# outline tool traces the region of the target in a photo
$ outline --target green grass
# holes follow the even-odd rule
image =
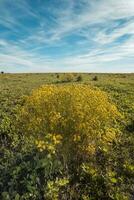
[[[134,144],[134,74],[83,74],[74,74],[73,79],[66,79],[67,74],[59,74],[59,78],[56,74],[0,74],[0,156],[1,154],[0,161],[0,199],[18,199],[18,195],[22,193],[25,197],[22,199],[32,199],[28,197],[25,198],[27,194],[31,194],[31,189],[41,194],[42,185],[38,189],[36,184],[33,181],[40,177],[46,177],[46,171],[50,162],[46,161],[40,152],[35,151],[34,146],[30,146],[29,140],[20,130],[20,126],[14,129],[18,108],[23,105],[25,95],[30,95],[33,90],[45,84],[86,84],[90,86],[97,87],[108,93],[109,98],[118,108],[124,117],[119,123],[121,136],[118,142],[113,143],[112,149],[109,153],[99,154],[96,155],[95,159],[91,160],[91,164],[96,163],[96,166],[104,172],[107,167],[116,172],[118,177],[109,177],[105,174],[101,174],[98,180],[85,177],[83,174],[78,174],[76,182],[76,188],[82,180],[86,181],[87,186],[80,185],[80,194],[78,191],[77,196],[81,195],[81,191],[86,191],[86,187],[90,188],[91,185],[91,192],[94,197],[93,199],[104,199],[105,193],[107,187],[109,192],[117,196],[111,199],[121,199],[119,200],[133,199],[133,194],[134,160],[133,160]],[[75,171],[70,173],[72,177],[72,181],[75,176]],[[81,76],[80,82],[76,81],[78,76]],[[97,81],[92,80],[97,75]],[[106,189],[103,185],[104,182],[106,187]],[[56,159],[54,163],[58,163]],[[10,194],[12,198],[8,198]],[[57,169],[59,168],[59,163]]]
[[[45,84],[63,84],[62,81],[66,75],[67,74],[59,74],[59,78],[57,78],[57,74],[53,74],[49,73],[50,74],[0,74],[0,111],[3,112],[11,112],[15,105],[19,103],[22,96],[25,95],[29,95],[32,91],[32,90],[37,88]],[[81,83],[87,84],[98,87],[102,90],[106,91],[113,102],[115,102],[119,109],[121,111],[126,114],[127,118],[131,119],[134,114],[134,74],[81,74],[82,76],[82,81]],[[93,81],[93,77],[96,75],[98,77],[98,81]],[[80,74],[76,74],[74,79],[71,83],[75,82],[76,77]]]
[[[0,121],[7,116],[11,117],[14,113],[15,109],[17,106],[22,104],[23,100],[23,96],[31,94],[33,90],[45,84],[75,84],[79,83],[84,84],[89,84],[90,86],[94,86],[99,88],[104,91],[106,91],[108,95],[110,100],[114,103],[115,103],[119,110],[124,116],[124,122],[126,126],[131,127],[130,131],[133,132],[134,122],[133,115],[134,117],[134,74],[86,74],[88,73],[83,74],[74,74],[74,79],[70,82],[64,82],[64,78],[66,77],[66,74],[62,74],[58,73],[59,77],[57,79],[57,74],[51,73],[39,73],[35,74],[0,74]],[[82,80],[81,82],[77,82],[77,77],[80,75],[82,76]],[[95,81],[94,82],[93,78],[97,75],[98,79],[99,80]]]

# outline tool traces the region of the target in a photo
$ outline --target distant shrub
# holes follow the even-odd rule
[[[79,82],[83,80],[82,75],[79,75],[77,78],[78,83]]]
[[[74,81],[74,75],[70,73],[66,73],[68,74],[64,74],[62,78],[62,82],[70,82]]]
[[[94,76],[92,80],[94,81],[98,81],[98,76]]]
[[[59,77],[59,74],[56,74],[57,79],[59,79],[60,75]]]
[[[4,74],[4,71],[1,71],[1,74]]]

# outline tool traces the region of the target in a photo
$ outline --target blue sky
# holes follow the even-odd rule
[[[134,0],[0,0],[0,70],[7,72],[134,72]]]

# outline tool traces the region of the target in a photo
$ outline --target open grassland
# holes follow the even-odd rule
[[[121,111],[127,113],[127,117],[131,118],[133,115],[134,90],[134,74],[80,74],[82,77],[82,81],[78,82],[76,77],[80,75],[75,73],[73,78],[67,82],[65,83],[64,80],[66,78],[66,74],[53,74],[49,73],[50,74],[1,74],[0,77],[0,96],[1,110],[12,110],[12,109],[20,100],[23,95],[27,95],[31,94],[32,90],[33,90],[45,84],[66,84],[76,83],[86,84],[99,87],[102,90],[107,92],[110,98],[114,101]],[[94,82],[93,78],[97,76],[98,80]]]
[[[19,200],[41,200],[39,199],[54,200],[130,200],[134,198],[134,74],[81,74],[77,73],[73,74],[50,73],[48,74],[0,74],[0,173],[0,199],[7,200],[14,199]]]

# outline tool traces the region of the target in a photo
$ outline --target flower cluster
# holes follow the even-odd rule
[[[55,153],[55,149],[58,143],[62,143],[62,148],[65,149],[66,155],[75,150],[76,150],[76,154],[86,155],[88,156],[93,155],[98,147],[102,149],[106,149],[111,144],[114,139],[115,141],[118,134],[116,122],[121,116],[117,109],[114,105],[110,103],[106,94],[100,90],[91,87],[87,85],[78,84],[70,85],[46,85],[34,91],[32,95],[28,98],[21,112],[20,122],[24,121],[23,122],[23,132],[25,129],[25,133],[34,135],[36,138],[42,138],[41,141],[39,139],[35,142],[40,151],[47,150]],[[62,142],[58,137],[62,137]],[[59,133],[59,136],[58,136],[54,133]]]
[[[48,134],[41,140],[39,140],[39,139],[35,141],[35,143],[40,152],[44,151],[45,150],[49,152],[50,153],[55,154],[56,149],[57,145],[61,142],[62,138],[63,137],[59,134]]]

